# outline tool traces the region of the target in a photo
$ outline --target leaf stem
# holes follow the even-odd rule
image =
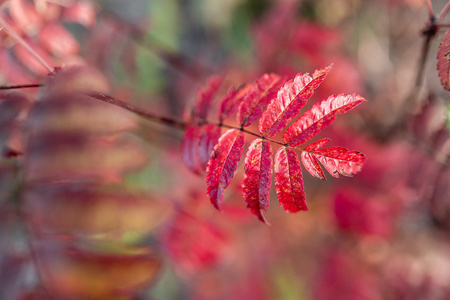
[[[254,136],[280,145],[284,145],[285,144],[279,141],[268,138],[260,134],[250,131],[247,130],[243,128],[225,124],[216,123],[215,125],[220,126],[231,129],[237,129],[242,131],[243,132]]]

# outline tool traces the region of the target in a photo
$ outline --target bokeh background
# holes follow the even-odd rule
[[[423,32],[430,18],[425,0],[301,0],[132,0],[57,0],[2,0],[0,4],[0,86],[42,83],[45,87],[5,90],[0,92],[0,144],[2,151],[0,174],[0,299],[182,299],[381,300],[450,300],[450,184],[449,98],[438,77],[436,53],[447,28],[441,28],[426,45],[427,36]],[[226,192],[222,212],[217,211],[208,201],[204,175],[191,174],[183,163],[180,147],[183,130],[139,117],[127,111],[79,94],[91,89],[108,94],[147,111],[182,121],[211,75],[224,77],[224,89],[253,81],[265,73],[272,72],[291,77],[330,65],[334,66],[325,81],[315,93],[309,105],[335,93],[359,93],[368,101],[339,119],[319,136],[331,138],[331,144],[363,152],[368,158],[362,172],[350,178],[319,180],[304,172],[305,188],[309,211],[288,215],[278,204],[273,191],[270,209],[265,215],[271,225],[264,225],[249,213],[241,194],[242,163]],[[10,32],[15,33],[52,67],[78,68],[55,78]],[[446,1],[431,1],[435,15],[446,5]]]

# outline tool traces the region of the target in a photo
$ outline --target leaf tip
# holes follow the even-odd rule
[[[258,214],[258,219],[263,223],[268,226],[272,226],[271,225],[264,216],[260,210],[259,216]]]

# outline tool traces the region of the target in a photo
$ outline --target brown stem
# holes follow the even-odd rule
[[[232,126],[233,125],[228,125],[221,123],[213,123],[218,126],[227,128],[232,129],[236,129],[240,130],[245,133],[252,135],[259,138],[264,139],[277,144],[281,145],[285,145],[285,143],[269,138],[263,136],[257,133],[250,131],[247,130],[240,127]]]
[[[167,125],[173,127],[184,129],[188,126],[188,123],[184,121],[164,116],[159,115],[142,109],[136,106],[123,101],[105,94],[99,93],[89,93],[88,96],[122,108],[129,111],[134,113],[148,120]],[[205,124],[213,124],[222,127],[232,129],[237,129],[242,131],[245,133],[255,136],[259,138],[263,138],[271,142],[281,145],[286,145],[279,141],[265,137],[257,133],[238,127],[221,123],[212,123],[205,120]],[[27,88],[35,88],[44,86],[41,84],[20,84],[22,85],[0,86],[0,90],[5,90]]]
[[[4,86],[0,86],[0,90],[7,90],[16,89],[31,88],[35,88],[42,87],[42,84],[21,84],[19,85],[14,85]]]
[[[152,121],[181,129],[185,129],[189,124],[187,122],[172,118],[158,115],[154,113],[146,111],[138,107],[118,99],[105,94],[97,93],[92,93],[88,96],[103,101],[110,104],[115,105],[132,112],[150,121]],[[285,145],[285,143],[272,139],[263,136],[257,133],[238,127],[221,123],[212,123],[206,121],[205,124],[213,124],[221,127],[240,130],[245,133],[261,138],[280,145]]]
[[[425,67],[426,60],[431,40],[433,36],[434,35],[428,34],[426,34],[426,37],[423,43],[421,55],[417,72],[416,79],[416,87],[417,87],[421,86],[423,79],[423,74]]]
[[[169,126],[178,128],[183,129],[187,126],[186,122],[167,117],[158,115],[154,113],[146,111],[138,107],[118,99],[112,97],[108,95],[100,93],[92,93],[88,95],[88,96],[123,108],[136,114],[148,120],[157,122],[165,124]]]

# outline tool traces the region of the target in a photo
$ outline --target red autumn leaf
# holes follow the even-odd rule
[[[249,126],[260,117],[263,112],[263,107],[269,103],[275,96],[279,88],[285,79],[275,74],[264,74],[251,88],[248,92],[244,97],[239,107],[237,115],[237,122],[243,127]]]
[[[304,190],[303,181],[300,163],[297,154],[292,150],[286,147],[280,147],[275,156],[275,163],[274,167],[275,171],[275,182],[278,198],[280,203],[287,212],[295,213],[301,210],[308,210]]]
[[[261,209],[268,210],[270,199],[270,192],[272,173],[272,150],[270,142],[266,141],[267,140],[255,139],[251,144],[247,153],[245,161],[245,172],[242,187],[245,200],[252,213],[256,215],[262,222],[267,223],[261,212]]]
[[[201,130],[199,138],[198,147],[199,162],[200,162],[202,173],[205,171],[212,152],[220,137],[221,128],[214,124],[208,124],[201,127]]]
[[[86,27],[91,27],[95,24],[96,14],[93,4],[89,2],[85,1],[78,1],[73,3],[72,3],[67,7],[63,10],[62,18],[66,21],[74,22],[82,25]]]
[[[340,187],[336,192],[334,198],[333,209],[336,225],[345,231],[353,233],[362,236],[370,236],[389,237],[393,232],[396,214],[395,201],[385,194],[375,190],[363,188],[360,185],[355,187],[349,186]]]
[[[437,67],[439,76],[444,89],[450,91],[450,35],[450,29],[449,29],[442,40],[437,53],[437,60],[438,58]]]
[[[193,119],[198,122],[206,120],[213,101],[216,94],[217,93],[222,81],[218,76],[214,76],[208,80],[207,87],[199,91],[199,94],[194,106],[191,114]]]
[[[65,57],[77,54],[79,50],[79,46],[78,42],[72,34],[67,30],[59,23],[55,22],[51,22],[46,24],[40,29],[39,36],[39,40],[42,46],[51,53],[56,56],[61,57]]]
[[[210,198],[211,203],[219,210],[223,197],[224,189],[228,187],[230,181],[233,176],[242,153],[245,141],[243,132],[236,129],[230,129],[222,135],[215,147],[211,155],[211,158],[208,163],[206,180],[207,186],[207,192]]]
[[[292,125],[286,131],[283,136],[283,141],[294,147],[298,146],[309,140],[323,129],[327,127],[331,122],[335,120],[337,114],[342,114],[350,110],[365,100],[365,99],[358,95],[354,94],[341,94],[337,95],[333,95],[322,101],[314,105],[311,109],[307,111]]]
[[[323,81],[331,68],[331,65],[322,70],[316,70],[312,77],[307,74],[303,75],[299,74],[292,80],[288,81],[278,92],[277,96],[272,100],[263,114],[259,122],[259,130],[261,134],[268,137],[272,137],[282,131],[286,126],[298,113],[312,95],[314,91]]]
[[[219,140],[220,134],[220,127],[213,124],[208,124],[204,126],[190,126],[186,129],[181,146],[181,151],[183,160],[189,170],[196,174],[200,175],[204,173],[211,155],[212,150]]]
[[[251,86],[249,85],[245,85],[237,89],[233,87],[229,89],[228,93],[220,100],[219,105],[218,118],[220,122],[222,122],[236,112],[240,104],[242,99]]]
[[[313,143],[312,143],[305,147],[305,151],[311,151],[318,150],[326,145],[330,140],[329,138],[325,138],[320,140],[319,140]]]
[[[172,224],[164,234],[162,239],[169,256],[175,263],[176,267],[189,274],[215,267],[224,259],[227,247],[231,241],[229,235],[220,227],[210,221],[204,220],[194,215],[191,215],[181,210],[175,217]]]
[[[37,12],[34,5],[28,1],[20,0],[10,0],[9,3],[9,11],[14,22],[20,29],[26,32],[31,32],[37,29],[42,21],[42,17]]]
[[[346,176],[351,176],[361,171],[366,159],[365,155],[357,151],[351,151],[343,147],[337,146],[321,149],[330,139],[322,139],[306,147],[302,155],[302,161],[309,172],[314,176],[324,179],[323,172],[317,162],[317,159],[322,164],[333,177],[339,177],[339,174]]]
[[[326,180],[324,173],[319,164],[318,160],[308,152],[302,152],[301,155],[302,162],[305,167],[309,173],[315,177],[320,178],[318,179]]]
[[[181,153],[183,161],[188,169],[192,172],[196,174],[201,174],[200,162],[199,161],[198,148],[199,134],[200,134],[198,126],[189,126],[185,131],[181,145]]]
[[[25,84],[34,82],[33,77],[30,73],[20,66],[19,62],[14,58],[8,50],[4,49],[0,49],[0,63],[2,75],[9,74],[3,79],[6,83],[11,84]]]

